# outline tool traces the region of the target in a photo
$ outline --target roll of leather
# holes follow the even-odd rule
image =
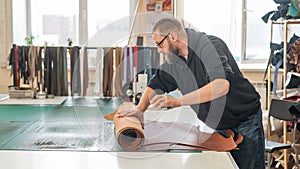
[[[224,131],[226,136],[218,132],[210,133],[212,134],[201,132],[199,131],[198,126],[194,126],[193,124],[178,122],[170,122],[148,121],[144,123],[137,117],[133,116],[117,117],[115,112],[106,115],[104,119],[110,120],[114,120],[115,133],[118,144],[124,149],[130,151],[167,150],[175,149],[194,150],[224,151],[228,151],[237,149],[237,145],[241,143],[244,137],[240,134],[236,133],[229,129]],[[123,104],[120,106],[132,106],[132,104]]]
[[[143,147],[144,139],[145,141],[144,133],[141,121],[136,117],[132,116],[128,116],[120,118],[119,119],[116,115],[114,118],[114,123],[115,129],[116,139],[118,143],[123,149],[128,150],[130,151],[139,149],[142,145]]]

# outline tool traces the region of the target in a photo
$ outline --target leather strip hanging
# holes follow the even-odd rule
[[[146,69],[147,72],[146,72],[148,76],[148,78],[149,80],[152,76],[152,69],[151,71],[152,67],[151,58],[152,56],[150,54],[150,48],[148,47],[144,47],[144,65]]]
[[[60,79],[61,83],[61,95],[64,96],[68,96],[68,76],[67,71],[68,73],[67,66],[67,48],[65,47],[60,47],[60,54],[59,52],[60,62],[61,72],[60,77],[61,75]]]
[[[123,96],[122,87],[122,83],[123,67],[123,48],[121,47],[116,47],[115,52],[115,65],[116,69],[115,76],[115,93],[117,97]]]
[[[61,68],[62,62],[62,56],[60,56],[61,49],[58,46],[56,49],[56,66],[55,64],[56,70],[55,69],[56,73],[55,71],[56,77],[55,75],[56,79],[56,91],[55,95],[57,96],[61,96],[62,95],[61,91],[62,89],[62,83],[61,79],[62,75],[62,66]]]
[[[17,86],[18,87],[20,82],[19,67],[19,60],[18,51],[19,49],[17,45],[15,48],[14,55],[15,60],[14,58],[15,64],[15,73],[14,86]]]
[[[116,112],[106,115],[105,118],[109,120],[113,118],[115,127],[116,139],[121,147],[126,150],[131,151],[156,150],[184,149],[187,150],[199,150],[222,151],[228,151],[237,149],[237,145],[241,143],[244,137],[240,134],[236,134],[231,130],[225,130],[226,136],[217,132],[210,134],[199,131],[198,127],[188,123],[166,122],[150,121],[152,122],[141,123],[140,119],[134,116],[118,118],[115,114]]]
[[[104,48],[104,53],[103,70],[103,96],[107,97],[111,97],[112,95],[112,90],[113,84],[112,86],[113,70],[113,49],[111,48]]]
[[[127,71],[128,57],[128,48],[126,45],[123,50],[123,54],[124,52],[123,57],[123,80],[125,85],[129,80],[128,81],[128,76],[126,75],[128,75]]]
[[[136,75],[135,73],[134,76],[138,76],[136,74],[141,70],[138,70],[138,46],[134,46],[133,49],[133,67],[136,68],[136,73],[135,71]]]
[[[73,96],[75,94],[80,94],[81,92],[81,83],[80,79],[81,79],[80,71],[80,67],[79,48],[80,50],[79,46],[75,46],[69,50],[70,54],[70,58],[71,62],[70,61],[71,67],[71,73],[70,71],[71,77],[70,75],[71,81],[71,95]]]
[[[97,97],[98,96],[102,97],[103,95],[103,91],[102,87],[103,83],[103,48],[101,47],[97,47],[96,62],[95,79],[95,84],[94,93]]]
[[[83,92],[82,96],[86,96],[87,94],[88,85],[89,81],[89,77],[88,62],[88,58],[87,51],[86,47],[83,48],[84,52],[83,50],[84,54],[83,65],[84,66],[83,69],[84,70],[83,73],[83,79],[82,92]]]

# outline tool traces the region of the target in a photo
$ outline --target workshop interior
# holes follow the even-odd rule
[[[230,129],[220,131],[206,124],[195,111],[195,104],[175,106],[159,106],[148,101],[149,105],[141,116],[129,115],[120,116],[120,110],[126,110],[130,114],[148,98],[149,86],[157,85],[166,90],[154,90],[157,95],[179,100],[187,94],[179,85],[170,87],[170,79],[163,76],[163,65],[170,64],[165,46],[171,46],[179,36],[175,36],[173,31],[161,34],[157,42],[154,26],[163,18],[175,18],[183,28],[219,37],[227,46],[233,58],[222,60],[220,64],[229,62],[237,66],[245,81],[249,81],[254,90],[259,96],[259,102],[262,113],[261,120],[265,143],[263,151],[265,168],[294,169],[299,168],[300,132],[300,4],[299,0],[218,0],[212,1],[200,0],[25,0],[0,0],[0,169],[46,169],[50,168],[65,169],[69,168],[76,169],[112,168],[117,169],[152,168],[196,168],[233,169],[240,168],[231,151],[240,151],[240,146],[247,136]],[[192,84],[194,79],[187,79],[189,75],[184,73],[183,84]],[[189,56],[180,55],[180,59],[188,62]],[[228,97],[224,104],[234,104]],[[187,71],[184,66],[177,71],[182,72]],[[231,124],[231,119],[226,119],[225,123]],[[229,91],[235,90],[230,83]],[[199,142],[199,135],[205,139]],[[224,107],[222,102],[216,107]],[[249,98],[253,96],[249,90]],[[232,76],[238,76],[235,71]],[[192,50],[187,48],[190,55]],[[188,40],[187,44],[193,43]]]

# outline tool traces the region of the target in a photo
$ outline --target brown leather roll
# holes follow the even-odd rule
[[[119,146],[126,150],[130,151],[165,150],[175,149],[196,150],[223,151],[228,151],[238,149],[237,145],[241,143],[244,137],[239,133],[235,138],[235,134],[231,129],[225,130],[227,136],[222,135],[217,132],[209,134],[205,133],[199,131],[198,127],[188,123],[172,122],[146,121],[146,123],[142,122],[138,117],[133,116],[117,117],[115,112],[114,112],[105,116],[106,120],[114,120],[115,133],[117,142],[118,142]],[[129,111],[131,104],[122,104],[121,106],[124,111],[125,105]]]
[[[132,116],[118,118],[116,115],[114,118],[114,123],[115,129],[116,139],[118,142],[118,143],[123,149],[131,151],[132,150],[136,150],[140,148],[143,145],[144,141],[144,133],[141,121],[136,117]]]

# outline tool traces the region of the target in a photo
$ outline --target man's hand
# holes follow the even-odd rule
[[[139,110],[137,106],[133,104],[131,104],[127,103],[129,104],[122,104],[118,109],[116,113],[116,115],[119,119],[120,118],[127,116],[134,116],[138,118],[143,124],[144,122],[144,112]]]
[[[174,98],[170,96],[164,94],[162,95],[156,95],[150,100],[150,104],[154,105],[153,106],[153,107],[158,108],[174,107],[178,107],[181,106],[181,102],[180,98]]]

